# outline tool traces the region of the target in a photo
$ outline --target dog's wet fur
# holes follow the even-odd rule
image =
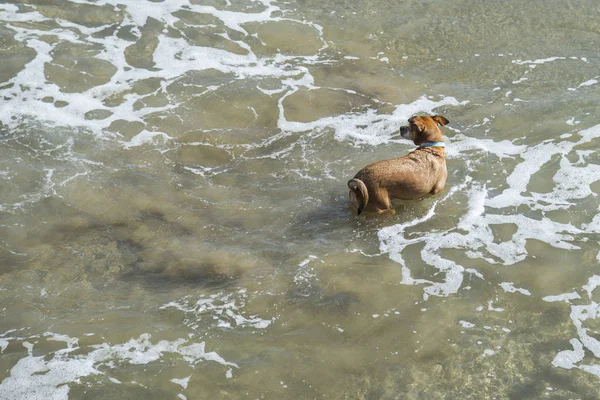
[[[394,213],[391,203],[391,199],[412,200],[439,193],[444,187],[447,177],[444,147],[426,145],[435,142],[444,142],[443,134],[439,126],[443,126],[449,123],[448,119],[440,115],[433,116],[414,116],[408,120],[409,125],[400,127],[400,132],[403,137],[410,140],[419,147],[407,155],[397,158],[375,162],[363,168],[348,182],[350,203],[359,216],[363,211],[380,213],[389,212]]]

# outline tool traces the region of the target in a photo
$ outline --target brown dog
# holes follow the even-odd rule
[[[350,202],[360,216],[362,211],[379,212],[394,211],[391,207],[391,199],[395,198],[406,200],[417,199],[429,194],[435,194],[443,190],[447,177],[443,136],[438,124],[443,126],[450,122],[444,117],[436,114],[436,116],[416,116],[409,119],[409,125],[400,127],[401,136],[413,141],[418,148],[404,157],[378,161],[363,168],[348,182]]]

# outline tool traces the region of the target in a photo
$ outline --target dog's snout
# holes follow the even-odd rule
[[[400,127],[400,133],[403,138],[411,140],[410,139],[410,127],[408,126],[404,126]]]

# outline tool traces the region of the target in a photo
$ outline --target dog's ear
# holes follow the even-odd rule
[[[450,121],[446,118],[440,115],[436,115],[432,117],[433,120],[442,126],[447,125]]]
[[[416,125],[420,132],[424,130],[424,124],[421,117],[419,116],[415,116],[408,119],[408,123]]]

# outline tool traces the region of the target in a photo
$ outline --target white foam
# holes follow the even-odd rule
[[[521,78],[517,80],[512,82],[514,84],[518,84],[528,80],[528,78],[526,77],[521,77]]]
[[[588,283],[582,287],[587,293],[589,299],[590,297],[591,300],[593,291],[599,286],[600,286],[600,276],[598,275],[594,275],[588,279]]]
[[[577,305],[571,307],[571,318],[578,331],[579,337],[580,340],[587,349],[593,353],[595,357],[600,357],[600,341],[591,336],[588,335],[588,330],[583,327],[583,322],[589,319],[598,319],[600,309],[598,304],[592,301],[589,305]]]
[[[139,133],[130,140],[123,142],[124,147],[128,148],[140,146],[144,144],[151,143],[155,140],[156,137],[159,137],[166,141],[172,138],[165,133],[161,132],[151,132],[144,130]]]
[[[562,157],[560,161],[560,168],[553,178],[555,186],[551,193],[544,194],[532,193],[533,199],[537,202],[543,201],[549,203],[557,205],[571,205],[571,200],[582,199],[596,194],[591,189],[590,185],[600,179],[600,165],[592,164],[577,166],[578,162],[571,163],[567,157]]]
[[[514,207],[524,203],[534,209],[551,210],[570,207],[572,203],[568,200],[583,198],[591,194],[590,184],[600,179],[600,165],[589,164],[584,167],[579,167],[569,161],[565,156],[573,151],[574,147],[588,142],[600,136],[600,125],[578,132],[582,139],[577,142],[565,141],[557,142],[545,142],[528,148],[519,154],[525,160],[517,165],[506,181],[510,187],[497,196],[488,200],[485,205],[494,208]],[[526,191],[532,175],[541,169],[556,154],[562,155],[561,162],[561,167],[553,179],[557,184],[552,193],[546,194],[533,193],[530,198],[522,194]],[[550,203],[545,206],[542,202]]]
[[[487,349],[483,351],[482,357],[485,358],[491,356],[495,354],[495,351],[491,349]]]
[[[570,145],[564,141],[559,144],[549,143],[545,143],[529,148],[520,154],[525,161],[517,165],[510,176],[505,180],[510,187],[499,195],[489,200],[487,205],[492,207],[499,208],[513,206],[530,203],[522,194],[526,189],[532,175],[548,162],[553,155],[561,149],[564,154]]]
[[[51,126],[79,127],[103,137],[113,137],[106,129],[116,120],[121,120],[144,123],[146,115],[175,108],[179,105],[172,102],[164,107],[145,107],[139,110],[133,105],[144,96],[131,93],[125,95],[121,104],[109,107],[104,105],[104,100],[115,94],[122,93],[130,88],[137,82],[150,78],[160,78],[163,93],[169,84],[191,71],[213,69],[233,75],[233,79],[299,77],[294,80],[296,87],[312,79],[306,68],[291,64],[312,64],[330,61],[321,59],[318,53],[329,45],[323,40],[323,30],[320,24],[273,15],[282,10],[270,0],[259,0],[262,10],[258,12],[244,12],[221,10],[214,7],[191,4],[189,0],[176,0],[165,3],[140,2],[133,0],[100,0],[94,3],[98,6],[107,5],[125,7],[123,26],[133,25],[140,38],[139,29],[151,18],[164,23],[166,27],[170,27],[180,20],[173,14],[182,9],[201,14],[209,14],[222,21],[225,27],[248,35],[242,25],[252,22],[260,23],[270,21],[275,22],[288,21],[308,26],[314,29],[322,45],[315,55],[305,56],[278,54],[263,58],[258,58],[244,41],[231,39],[226,31],[216,33],[246,50],[247,55],[240,55],[220,49],[195,46],[182,39],[158,35],[158,43],[153,59],[157,68],[150,70],[129,66],[125,57],[125,51],[132,43],[115,35],[98,37],[94,35],[108,26],[88,27],[64,20],[57,20],[59,28],[40,30],[18,26],[9,26],[18,33],[14,37],[35,51],[36,55],[9,83],[13,86],[9,91],[10,99],[3,101],[0,111],[0,122],[10,127],[16,127],[25,120],[35,120]],[[39,38],[49,34],[56,35],[61,43],[94,44],[100,51],[95,58],[110,62],[116,69],[109,82],[92,88],[82,93],[67,93],[55,84],[47,81],[44,66],[53,63],[52,53],[56,45],[47,43]],[[10,22],[50,20],[35,11],[21,12],[13,5],[6,5],[1,12],[0,19]],[[124,147],[129,148],[152,142],[153,136],[161,136],[168,140],[168,133],[145,130],[132,140],[123,142]],[[106,118],[95,120],[86,119],[86,114],[93,110],[104,110],[113,113]],[[51,102],[41,101],[48,97],[68,103],[65,107],[58,108]],[[282,82],[282,92],[288,91],[290,82]],[[82,4],[90,4],[83,0],[76,0]]]
[[[9,341],[9,340],[4,338],[0,338],[0,354],[4,352],[4,350],[8,347]]]
[[[580,121],[576,121],[574,117],[572,117],[566,121],[567,124],[573,126],[574,126],[580,123]],[[565,136],[564,138],[570,137],[569,133],[565,135],[569,135],[569,136]]]
[[[428,264],[435,267],[441,272],[445,273],[444,281],[428,286],[424,288],[424,299],[427,299],[430,295],[439,296],[448,296],[449,294],[456,293],[462,284],[464,268],[461,266],[450,260],[443,258],[437,254],[438,246],[430,244],[430,241],[423,249],[421,253],[422,259]]]
[[[448,260],[444,260],[435,253],[444,244],[440,242],[445,238],[440,234],[434,234],[426,238],[420,237],[413,239],[407,239],[405,236],[405,229],[415,226],[432,218],[435,214],[435,210],[438,203],[437,201],[428,211],[426,215],[408,222],[395,225],[381,229],[378,233],[380,244],[380,251],[383,253],[388,253],[391,259],[402,265],[402,284],[430,284],[424,288],[424,298],[427,299],[430,295],[443,296],[456,292],[462,283],[464,268]],[[406,264],[401,254],[404,249],[409,245],[426,241],[427,244],[421,253],[424,262],[445,273],[445,278],[443,282],[435,282],[424,279],[416,279],[412,278],[410,270]],[[441,202],[463,188],[463,186],[456,186],[450,190],[448,194],[440,200]],[[436,239],[427,241],[433,237]]]
[[[485,203],[487,196],[487,191],[485,186],[480,190],[472,190],[469,197],[469,209],[467,213],[462,217],[458,225],[459,229],[468,230],[474,227],[481,219],[485,212]]]
[[[378,114],[375,110],[371,109],[361,113],[352,113],[323,118],[310,122],[298,122],[286,120],[282,104],[283,98],[280,102],[280,117],[278,125],[282,130],[290,132],[301,132],[331,130],[338,141],[351,140],[356,143],[377,145],[390,142],[393,135],[397,133],[401,125],[405,123],[411,116],[418,113],[431,113],[434,109],[444,106],[459,106],[467,104],[467,101],[460,102],[452,97],[443,97],[440,101],[435,101],[423,96],[409,104],[396,105],[391,114]]]
[[[493,305],[493,301],[491,300],[489,301],[488,302],[488,308],[487,308],[489,311],[502,312],[504,311],[504,308],[498,307],[494,307]]]
[[[414,227],[434,217],[437,201],[425,216],[408,222],[384,228],[379,231],[380,249],[382,253],[388,253],[390,258],[402,266],[402,284],[426,284],[424,291],[424,298],[431,296],[445,296],[457,292],[463,281],[464,268],[453,261],[443,258],[440,254],[443,249],[469,249],[469,257],[480,258],[490,261],[498,259],[505,265],[512,265],[527,258],[526,239],[536,239],[547,243],[553,247],[574,250],[580,248],[570,242],[575,240],[571,234],[579,234],[583,231],[568,224],[557,223],[547,218],[537,220],[521,215],[505,215],[486,212],[488,193],[486,188],[467,180],[462,186],[454,187],[445,198],[453,195],[457,190],[464,191],[464,187],[470,187],[467,193],[469,200],[469,209],[459,222],[457,228],[442,232],[428,232],[424,235],[409,239],[405,238],[405,232],[408,227]],[[405,262],[401,254],[406,247],[418,243],[425,243],[421,253],[422,261],[444,274],[443,282],[433,282],[429,280],[412,278],[409,266]],[[497,224],[513,224],[518,228],[510,240],[500,243],[495,242],[491,226]],[[532,295],[527,289],[516,288],[505,283],[503,288],[509,291],[513,290],[526,295]]]
[[[10,376],[4,379],[0,385],[0,398],[7,399],[35,399],[39,398],[68,399],[69,389],[68,383],[79,382],[81,378],[92,375],[108,375],[103,371],[115,368],[120,363],[126,363],[134,365],[143,365],[161,360],[163,353],[178,354],[192,367],[200,362],[207,361],[215,362],[230,368],[238,368],[237,364],[226,361],[215,352],[205,352],[205,342],[188,344],[187,339],[178,339],[173,341],[161,340],[156,343],[151,343],[151,334],[143,334],[139,338],[130,340],[122,344],[111,345],[107,343],[89,346],[82,348],[77,346],[78,340],[61,334],[45,333],[46,340],[62,341],[68,344],[66,348],[60,349],[46,355],[33,356],[34,345],[28,342],[22,343],[28,350],[28,355],[20,359],[10,371]]]
[[[462,320],[458,323],[464,328],[471,328],[475,327],[475,324],[471,323],[467,321]]]
[[[19,7],[14,4],[8,4],[4,3],[0,5],[0,20],[6,23],[15,22],[36,22],[42,21],[47,19],[43,15],[36,11],[25,12],[19,12]]]
[[[575,91],[580,88],[592,86],[598,84],[599,81],[596,78],[598,78],[599,77],[585,81],[580,84],[575,88],[568,88],[567,90],[571,91]]]
[[[226,73],[235,74],[238,79],[261,76],[280,77],[297,75],[298,70],[285,71],[281,66],[271,65],[272,59],[260,59],[252,53],[245,55],[240,55],[223,50],[209,47],[191,46],[184,38],[172,38],[160,36],[157,48],[154,53],[154,61],[157,67],[163,70],[161,76],[167,79],[172,79],[183,75],[189,71],[198,71],[212,69]]]
[[[174,378],[170,381],[181,386],[182,388],[187,389],[191,375],[188,376],[180,379]],[[230,371],[229,369],[228,372]]]
[[[580,87],[590,86],[594,85],[598,83],[598,80],[596,79],[590,79],[590,80],[583,82],[577,87],[581,88]]]
[[[512,158],[524,152],[527,148],[527,146],[521,145],[516,145],[512,142],[508,140],[499,141],[497,142],[490,139],[485,139],[471,138],[462,134],[457,134],[452,139],[451,143],[446,147],[446,151],[449,158],[455,158],[462,157],[464,152],[471,150],[480,150],[494,155],[501,159],[506,158]]]
[[[559,60],[564,60],[567,58],[565,57],[560,57],[556,56],[554,57],[550,57],[542,59],[530,60],[513,60],[512,63],[518,65],[538,65],[547,63]]]
[[[273,319],[264,319],[254,315],[246,315],[242,310],[246,304],[246,299],[248,295],[246,291],[238,291],[237,293],[223,294],[223,293],[209,297],[202,297],[198,300],[194,302],[188,297],[175,301],[171,302],[160,307],[161,309],[174,308],[186,313],[186,318],[185,323],[189,326],[197,326],[197,319],[206,315],[211,320],[215,320],[218,327],[226,329],[249,327],[257,329],[264,329],[271,325]]]
[[[575,304],[570,304],[571,310],[570,317],[572,322],[576,329],[578,337],[570,340],[573,350],[565,350],[558,352],[553,361],[553,366],[568,369],[577,368],[600,377],[600,366],[597,364],[580,364],[584,359],[586,350],[592,353],[594,357],[600,358],[600,341],[594,337],[589,335],[590,329],[585,327],[585,322],[589,320],[598,320],[600,317],[600,305],[592,299],[594,290],[600,285],[600,276],[594,275],[588,279],[587,284],[582,286],[582,290],[586,291],[591,302],[587,305]],[[576,293],[566,293],[561,296],[566,302],[571,303],[571,300],[582,298]],[[559,296],[553,296],[552,301]]]
[[[547,302],[563,302],[570,303],[570,300],[580,299],[581,297],[578,293],[574,292],[569,292],[571,293],[563,293],[565,294],[547,296],[543,297],[543,300]]]
[[[68,399],[69,388],[67,384],[76,381],[85,376],[100,374],[102,373],[94,367],[94,360],[83,356],[68,358],[68,352],[58,350],[48,362],[43,356],[35,357],[30,355],[19,360],[11,370],[11,375],[4,379],[0,385],[0,398],[25,399],[51,398],[56,399]]]
[[[558,353],[553,360],[552,363],[553,366],[562,368],[567,369],[571,369],[576,367],[576,363],[580,362],[584,358],[585,354],[582,343],[576,339],[571,339],[570,342],[573,347],[573,350],[565,350]]]
[[[595,214],[592,220],[590,223],[584,224],[582,226],[585,231],[592,233],[600,232],[600,207],[598,210],[599,212]],[[600,262],[600,255],[596,257]]]
[[[500,285],[503,289],[505,292],[512,293],[520,293],[527,296],[531,296],[531,292],[525,289],[521,288],[516,288],[512,282],[504,282],[500,283]]]

